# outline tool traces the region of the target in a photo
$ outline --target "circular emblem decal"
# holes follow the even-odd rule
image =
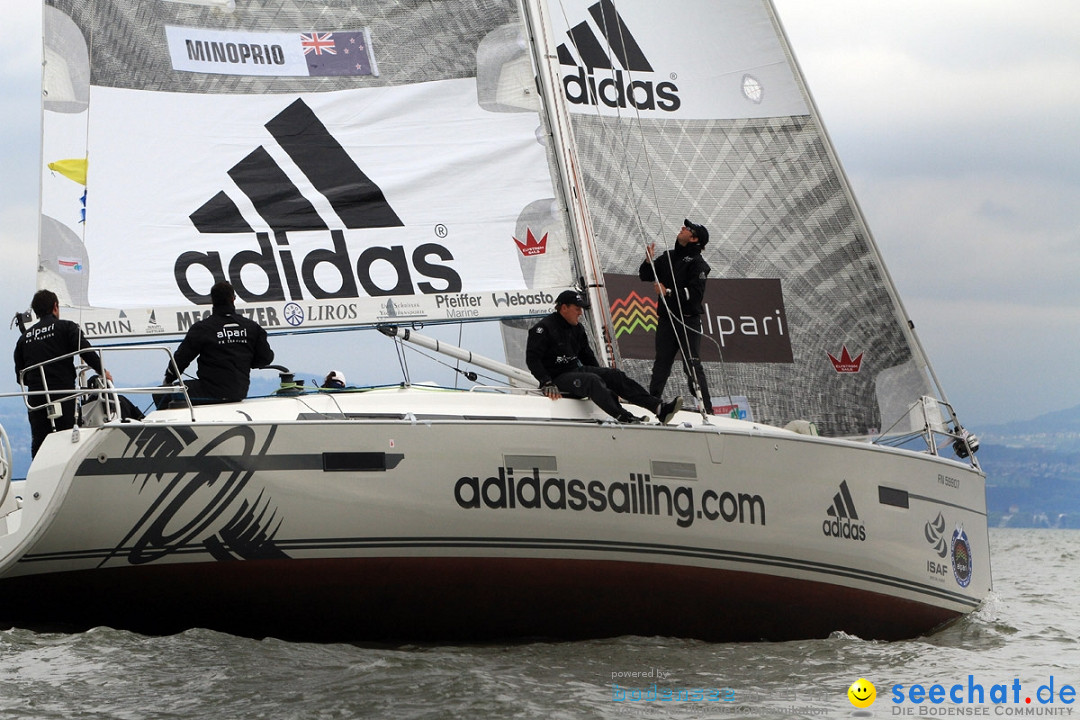
[[[968,539],[961,526],[953,532],[951,543],[952,565],[955,579],[961,587],[967,587],[970,583],[973,569],[971,547]]]
[[[300,326],[304,321],[304,313],[302,308],[296,303],[290,302],[284,308],[284,316],[287,322],[293,326]]]

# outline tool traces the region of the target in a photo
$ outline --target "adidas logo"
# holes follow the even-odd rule
[[[350,255],[344,231],[405,226],[378,185],[363,172],[305,102],[299,98],[264,125],[267,131],[314,188],[327,200],[334,216],[325,219],[263,146],[259,146],[226,172],[268,227],[270,232],[257,231],[226,192],[221,190],[188,217],[200,233],[252,233],[259,249],[242,250],[226,260],[219,252],[184,252],[175,260],[174,275],[179,290],[194,304],[210,304],[209,285],[205,294],[195,290],[188,278],[189,269],[199,266],[196,276],[203,278],[208,270],[214,282],[230,280],[239,298],[247,302],[298,301],[310,297],[316,299],[360,298],[357,281],[368,297],[461,291],[462,283],[458,272],[442,263],[454,259],[447,248],[434,242],[419,245],[408,258],[403,246],[381,247],[367,244],[357,258]],[[288,232],[328,231],[334,249],[316,249],[296,260],[289,246]],[[389,263],[397,274],[392,282],[383,278],[378,285],[371,278],[371,265]],[[438,287],[426,282],[413,283],[413,273],[439,281]],[[267,288],[261,293],[253,291],[248,284]]]
[[[833,503],[827,508],[826,513],[828,517],[822,524],[823,534],[828,537],[865,541],[866,537],[865,527],[859,518],[855,505],[845,479],[841,482],[838,493],[834,496]]]
[[[348,229],[403,226],[402,222],[387,202],[382,190],[354,163],[345,150],[302,99],[298,99],[264,126],[318,191],[326,197],[341,223]],[[274,233],[290,231],[326,230],[330,227],[264,148],[259,146],[229,170],[228,174],[247,197]],[[222,233],[255,232],[226,192],[219,192],[189,217],[200,233]]]
[[[587,20],[566,31],[570,42],[560,44],[557,49],[560,65],[577,70],[562,73],[565,95],[570,103],[576,105],[602,105],[612,108],[626,109],[676,111],[681,105],[677,85],[667,80],[655,84],[653,80],[635,77],[635,73],[652,75],[655,71],[637,41],[610,0],[601,0],[588,8],[592,20],[605,42],[601,42]],[[598,80],[595,71],[600,71]]]

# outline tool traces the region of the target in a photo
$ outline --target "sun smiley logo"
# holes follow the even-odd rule
[[[876,699],[876,690],[873,684],[863,678],[859,678],[848,688],[848,697],[853,706],[861,709],[866,708],[873,704]]]

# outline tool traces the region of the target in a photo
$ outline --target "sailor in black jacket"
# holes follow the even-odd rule
[[[647,248],[647,257],[639,269],[639,279],[653,282],[658,296],[658,323],[655,344],[655,357],[649,388],[650,394],[661,395],[666,385],[676,354],[682,354],[683,366],[693,392],[696,378],[706,414],[712,414],[712,403],[704,370],[700,360],[700,351],[703,305],[707,276],[711,268],[700,254],[710,238],[707,230],[704,226],[693,223],[687,219],[677,236],[675,247],[655,258],[655,242]],[[687,362],[687,354],[694,371],[692,375]]]
[[[246,397],[250,381],[250,370],[267,366],[273,362],[274,353],[268,342],[266,331],[255,322],[235,311],[235,294],[229,282],[218,282],[211,288],[212,314],[192,325],[174,355],[177,368],[182,373],[192,361],[198,358],[197,380],[186,381],[189,397],[196,403],[240,401]],[[171,366],[166,369],[164,385],[172,384],[177,378]],[[158,396],[161,403],[169,397]]]
[[[619,370],[601,367],[589,345],[587,333],[579,323],[583,307],[588,307],[587,301],[576,291],[568,290],[560,294],[556,301],[556,311],[542,319],[529,332],[526,351],[526,364],[540,384],[542,392],[553,400],[559,399],[562,393],[576,397],[587,397],[603,410],[620,422],[635,422],[639,419],[624,409],[617,399],[621,396],[629,402],[656,414],[662,423],[668,423],[681,406],[681,398],[664,404],[660,398],[651,395],[639,384]]]
[[[89,350],[90,346],[77,323],[59,318],[58,296],[50,290],[40,290],[34,295],[31,306],[39,322],[27,329],[17,342],[14,352],[14,363],[17,380],[22,371],[31,366],[80,350]],[[32,391],[50,390],[50,395],[31,397],[31,404],[40,405],[70,393],[76,386],[76,372],[73,359],[53,363],[28,371],[21,380]],[[54,430],[71,429],[75,423],[75,399],[61,402],[62,415],[50,423],[45,409],[28,410],[32,439],[31,452],[34,457],[46,436]],[[102,365],[98,352],[87,351],[79,355],[96,373],[102,374]],[[104,373],[108,380],[112,380],[111,374]]]

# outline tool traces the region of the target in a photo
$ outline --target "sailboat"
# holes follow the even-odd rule
[[[358,343],[419,342],[506,378],[460,390],[417,383],[329,391],[300,385],[283,366],[281,391],[237,403],[173,406],[132,422],[120,418],[116,394],[150,394],[156,387],[81,389],[82,425],[49,435],[23,480],[10,478],[11,449],[0,442],[0,621],[68,627],[106,625],[154,634],[201,626],[246,635],[322,640],[552,638],[664,635],[719,641],[789,640],[843,633],[890,640],[926,634],[975,610],[992,588],[983,473],[968,434],[940,387],[871,237],[769,0],[431,0],[300,3],[284,0],[44,0],[43,180],[38,285],[54,290],[108,363],[145,352],[149,368],[164,368],[175,339],[208,311],[211,284],[230,280],[242,311],[269,330],[280,361],[290,365],[287,334],[352,328]],[[648,377],[658,314],[651,286],[635,277],[648,243],[673,237],[686,216],[712,229],[701,351],[715,402],[706,409],[686,384],[686,408],[669,423],[618,424],[587,400],[543,397],[523,365],[522,331],[551,311],[558,292],[573,287],[593,297],[587,320],[598,356],[642,381]],[[422,325],[501,321],[505,363],[423,339]]]

